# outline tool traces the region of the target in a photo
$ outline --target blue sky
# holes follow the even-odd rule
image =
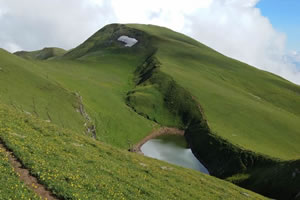
[[[287,38],[287,46],[288,50],[293,50],[300,51],[300,0],[260,0],[256,7],[260,9],[263,16],[265,16],[268,18],[275,29],[286,34]]]

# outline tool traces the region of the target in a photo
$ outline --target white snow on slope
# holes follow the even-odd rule
[[[124,43],[125,43],[125,47],[131,47],[137,43],[139,41],[134,38],[131,38],[127,36],[123,35],[124,36],[120,36],[118,39],[118,41],[120,41]]]

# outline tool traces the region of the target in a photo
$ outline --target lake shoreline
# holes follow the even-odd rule
[[[135,152],[141,154],[143,154],[142,150],[141,152],[141,147],[148,141],[162,135],[179,135],[184,136],[185,131],[177,128],[167,127],[161,127],[161,128],[153,130],[152,132],[136,144],[128,150],[131,152]]]

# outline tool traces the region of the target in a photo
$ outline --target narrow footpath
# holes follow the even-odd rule
[[[53,194],[42,185],[41,185],[35,177],[31,175],[28,169],[24,168],[19,160],[14,156],[13,152],[6,148],[6,146],[0,141],[0,149],[3,149],[4,151],[7,155],[10,163],[14,170],[19,176],[20,180],[24,182],[28,187],[44,200],[46,199],[49,200],[59,200]]]

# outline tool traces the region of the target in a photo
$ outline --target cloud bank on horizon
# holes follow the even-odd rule
[[[11,51],[40,49],[47,46],[55,46],[70,49],[81,43],[100,28],[109,23],[137,23],[154,24],[167,27],[190,36],[224,54],[247,63],[256,67],[279,75],[295,83],[300,84],[300,67],[300,53],[286,49],[286,36],[273,28],[271,22],[261,14],[260,10],[255,7],[259,0],[163,0],[153,0],[148,2],[137,0],[88,0],[84,1],[76,0],[53,0],[49,1],[31,0],[22,1],[14,0],[0,0],[0,23],[1,27],[0,38],[0,47]]]

